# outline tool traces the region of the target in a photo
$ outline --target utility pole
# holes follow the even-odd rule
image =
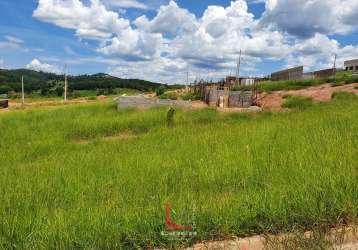
[[[337,55],[335,52],[334,57],[333,71],[334,75],[336,75],[336,65]]]
[[[65,79],[64,94],[64,100],[66,103],[67,99],[67,71],[66,73],[67,69],[67,65],[65,65],[65,77],[64,75]]]
[[[22,74],[22,86],[21,84],[22,88],[22,104],[24,107],[25,102],[24,89],[24,78]]]
[[[185,91],[186,93],[189,92],[189,69],[188,67],[186,74],[186,84]]]
[[[189,83],[189,69],[186,74],[186,87],[188,87]]]
[[[240,72],[241,60],[242,50],[240,49],[239,57],[237,65],[236,80],[238,82],[240,82],[239,78],[240,76]]]

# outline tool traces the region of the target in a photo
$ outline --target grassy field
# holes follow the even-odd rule
[[[285,113],[235,114],[222,114],[212,110],[176,111],[173,128],[166,128],[166,109],[155,109],[145,112],[127,110],[118,113],[113,104],[107,103],[67,106],[49,110],[45,109],[18,111],[0,114],[0,191],[0,248],[37,249],[129,249],[153,246],[169,246],[174,243],[160,233],[164,230],[164,204],[169,202],[174,210],[172,215],[177,223],[188,225],[196,224],[197,236],[192,240],[215,239],[232,235],[244,236],[262,233],[273,233],[291,231],[298,228],[307,229],[321,225],[328,226],[356,221],[358,213],[358,97],[340,93],[331,103],[316,104],[301,111]]]

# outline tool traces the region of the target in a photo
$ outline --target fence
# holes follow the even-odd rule
[[[141,96],[122,96],[117,99],[118,107],[118,109],[129,108],[136,108],[147,109],[152,107],[169,106],[175,106],[185,108],[189,108],[193,107],[191,101],[172,100],[166,99],[160,99],[152,98]]]

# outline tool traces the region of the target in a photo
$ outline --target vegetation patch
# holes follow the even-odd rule
[[[302,110],[307,109],[307,108],[312,106],[313,104],[313,99],[308,97],[296,96],[286,96],[282,105],[282,107],[286,108]]]
[[[167,92],[159,96],[160,99],[164,99],[177,100],[178,98],[178,94],[175,92]]]
[[[356,94],[349,92],[345,92],[341,91],[339,92],[334,92],[332,95],[332,99],[350,100],[357,100],[358,98],[358,96]]]
[[[297,90],[302,89],[313,86],[317,86],[326,83],[330,83],[334,86],[340,86],[345,84],[358,83],[358,76],[352,76],[352,72],[337,72],[336,77],[322,78],[313,79],[297,80],[274,81],[270,81],[260,82],[257,86],[257,90],[261,92],[269,92],[283,90]],[[248,87],[242,87],[245,89],[251,89]],[[243,89],[240,86],[239,89]]]
[[[209,109],[189,111],[176,110],[174,125],[168,129],[166,122],[168,108],[157,108],[141,112],[130,110],[117,111],[115,105],[102,103],[46,109],[15,111],[0,115],[0,191],[0,249],[134,249],[172,246],[173,242],[161,233],[165,228],[165,204],[170,203],[173,209],[172,220],[181,225],[195,225],[196,236],[190,239],[178,239],[179,244],[210,239],[222,239],[233,235],[242,236],[288,232],[300,227],[304,231],[323,224],[329,226],[345,223],[349,224],[357,221],[358,203],[358,184],[357,179],[358,149],[358,99],[335,98],[332,102],[313,105],[310,109],[299,112],[250,114],[241,115],[220,113]],[[73,144],[74,139],[93,140],[128,132],[137,135],[140,131],[147,133],[139,139],[124,139],[116,143],[90,143],[83,147]]]
[[[327,79],[321,78],[323,79],[317,79],[299,80],[279,81],[268,81],[260,83],[257,86],[257,90],[261,92],[267,92],[283,90],[297,90],[306,88],[312,86],[317,86],[327,82]]]
[[[201,100],[202,97],[200,93],[186,93],[181,96],[182,100],[188,101],[191,100],[191,101],[196,100]]]

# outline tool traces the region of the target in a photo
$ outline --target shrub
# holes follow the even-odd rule
[[[358,96],[353,93],[347,92],[334,92],[332,95],[332,99],[347,100],[353,100],[358,98]]]
[[[343,82],[341,81],[339,82],[334,82],[330,85],[333,87],[341,86],[345,84],[344,80]]]
[[[355,76],[351,77],[345,80],[345,83],[348,84],[354,83],[358,83],[358,76]]]
[[[198,93],[187,93],[181,96],[182,100],[186,100],[184,101],[191,100],[201,100],[201,95]]]
[[[6,86],[0,86],[0,94],[6,94],[11,91],[12,91],[14,90],[10,87],[5,85]]]
[[[88,99],[86,100],[96,100],[96,96],[90,96],[86,98]]]
[[[170,107],[168,111],[167,112],[167,125],[168,127],[172,127],[173,125],[174,117],[175,113],[175,109],[171,107]]]
[[[177,94],[174,92],[169,92],[171,93],[166,93],[159,96],[160,99],[164,99],[177,100],[178,98]]]
[[[155,92],[157,96],[159,96],[163,95],[165,91],[165,87],[163,86],[159,86],[161,87],[156,88]]]
[[[313,105],[313,99],[308,97],[294,96],[287,96],[282,106],[282,107],[294,109],[303,110]]]

